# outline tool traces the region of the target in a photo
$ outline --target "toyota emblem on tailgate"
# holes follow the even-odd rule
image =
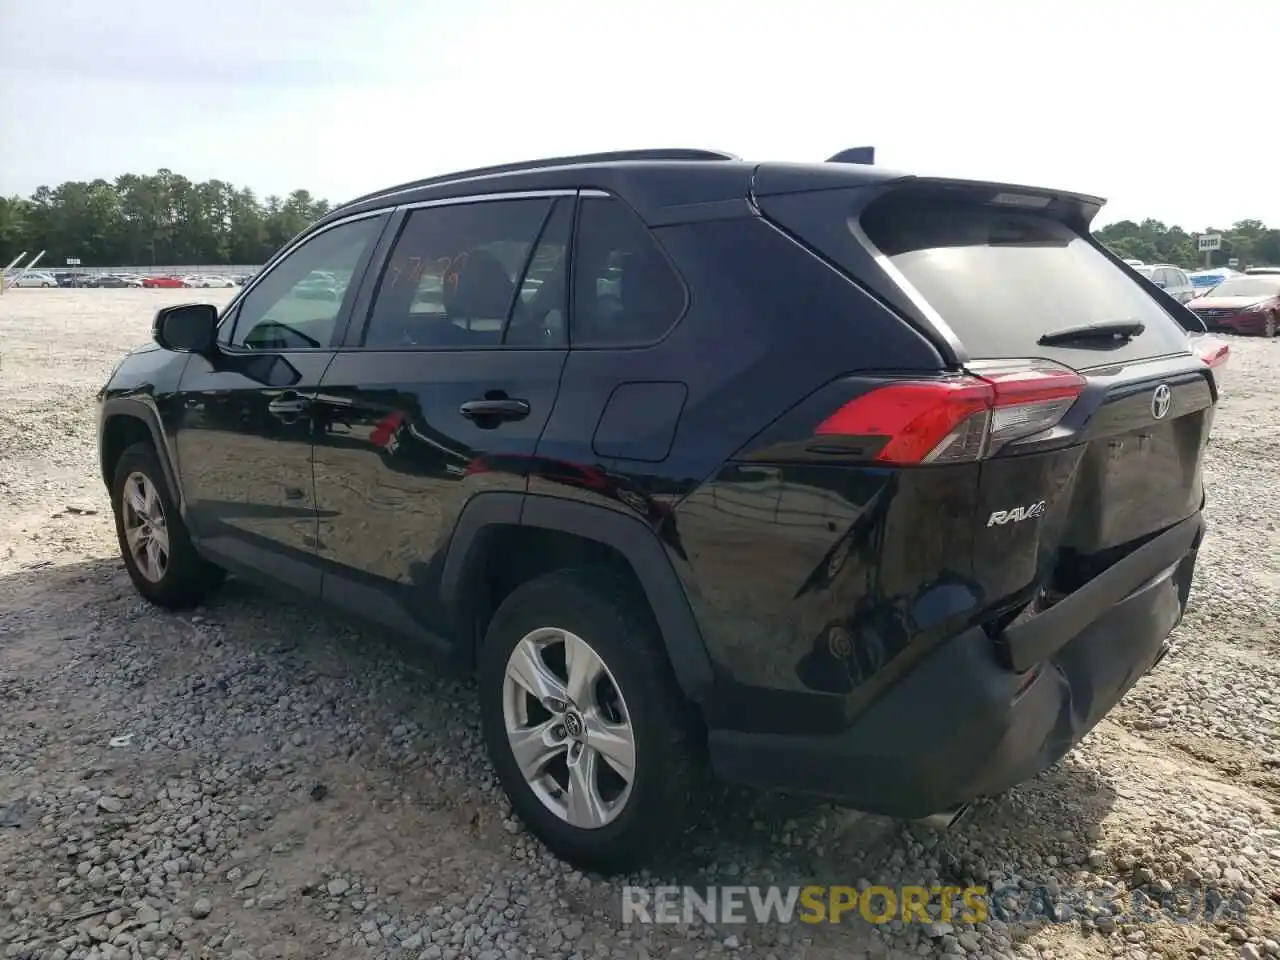
[[[1171,390],[1167,384],[1160,384],[1153,392],[1151,404],[1151,411],[1154,418],[1158,420],[1163,418],[1168,414],[1171,404]]]

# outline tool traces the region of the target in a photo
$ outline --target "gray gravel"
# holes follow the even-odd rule
[[[1280,486],[1280,342],[1237,339],[1207,469],[1212,520],[1187,621],[1176,631],[1176,651],[1060,766],[978,811],[948,835],[788,799],[728,791],[681,853],[636,883],[878,884],[979,882],[1000,890],[1008,922],[909,924],[643,926],[621,923],[620,883],[582,875],[556,862],[512,820],[481,752],[472,685],[437,668],[424,654],[234,581],[195,615],[165,615],[138,601],[116,556],[107,500],[97,473],[92,396],[126,348],[146,339],[155,306],[191,298],[189,291],[16,290],[0,299],[0,957],[93,960],[133,958],[375,958],[908,957],[1043,958],[1280,957],[1280,537],[1275,499]],[[1192,922],[1144,922],[1131,911],[1163,895],[1203,902]],[[1056,902],[1058,922],[1020,922],[1018,917],[1036,897]]]

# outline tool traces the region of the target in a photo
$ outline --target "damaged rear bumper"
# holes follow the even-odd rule
[[[957,808],[981,796],[997,794],[1040,773],[1061,759],[1168,651],[1168,636],[1184,614],[1204,522],[1198,513],[1159,536],[1002,640],[1008,657],[1024,669],[1013,669],[983,628],[974,627],[945,642],[841,733],[825,737],[714,730],[708,735],[712,763],[720,778],[753,786],[818,794],[869,812],[918,819]]]

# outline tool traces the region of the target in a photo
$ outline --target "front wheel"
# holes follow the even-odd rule
[[[1264,333],[1264,337],[1273,338],[1277,336],[1278,329],[1277,314],[1269,314],[1265,322]]]
[[[111,489],[111,496],[121,554],[127,571],[138,592],[147,600],[163,608],[180,609],[195,605],[223,579],[223,572],[198,555],[191,541],[183,519],[168,492],[167,483],[154,449],[148,443],[137,443],[126,449],[117,464]]]
[[[556,855],[577,867],[611,873],[635,869],[680,834],[699,797],[702,769],[693,714],[678,689],[664,649],[646,605],[624,580],[583,570],[565,570],[548,573],[518,587],[499,606],[485,636],[478,664],[482,725],[487,751],[513,808],[532,832]]]

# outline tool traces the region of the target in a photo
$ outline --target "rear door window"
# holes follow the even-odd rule
[[[364,348],[379,350],[422,348],[430,349],[500,347],[514,304],[528,305],[528,289],[533,279],[524,277],[554,204],[551,198],[524,198],[437,206],[410,211],[382,274],[363,340]],[[557,221],[567,231],[567,209]],[[561,251],[568,238],[563,232],[558,240]]]
[[[1159,304],[1088,241],[1061,222],[1031,213],[960,202],[896,201],[891,197],[869,207],[860,220],[865,234],[958,337],[972,357],[1004,359],[1046,357],[1077,367],[1185,352],[1187,347],[1184,330]],[[1139,320],[1147,329],[1126,344],[1102,346],[1085,343],[1045,347],[1036,342],[1044,334],[1082,325]]]

